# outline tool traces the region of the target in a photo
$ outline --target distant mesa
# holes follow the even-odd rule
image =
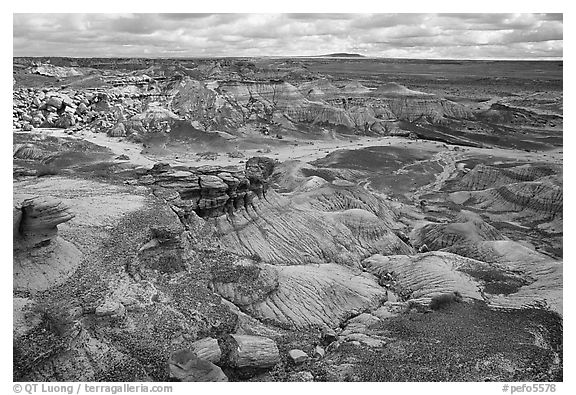
[[[320,57],[341,57],[358,58],[362,58],[366,56],[360,54],[354,53],[332,53],[330,54],[320,55]]]

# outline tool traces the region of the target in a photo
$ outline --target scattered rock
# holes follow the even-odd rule
[[[306,362],[309,358],[309,356],[303,351],[299,349],[294,349],[289,351],[289,356],[292,362],[296,364],[300,364]]]
[[[335,331],[331,328],[327,327],[323,327],[322,331],[321,332],[321,338],[322,342],[324,345],[328,345],[338,340],[338,336]]]

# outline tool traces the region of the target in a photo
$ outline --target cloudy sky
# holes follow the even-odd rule
[[[360,53],[367,56],[409,58],[504,59],[561,59],[563,55],[563,14],[317,14],[180,14],[13,14],[13,56],[135,57],[252,56],[306,56],[340,52]]]

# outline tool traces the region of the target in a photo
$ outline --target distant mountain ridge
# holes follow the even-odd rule
[[[361,57],[365,57],[365,56],[360,54],[354,53],[330,53],[332,54],[319,55],[322,57],[352,57],[356,58]]]

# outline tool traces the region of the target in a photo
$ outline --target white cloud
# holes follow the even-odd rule
[[[148,56],[152,57],[173,56],[193,56],[199,54],[204,56],[315,55],[332,52],[360,52],[365,55],[386,57],[539,58],[561,58],[563,51],[563,14],[13,14],[14,56]]]

